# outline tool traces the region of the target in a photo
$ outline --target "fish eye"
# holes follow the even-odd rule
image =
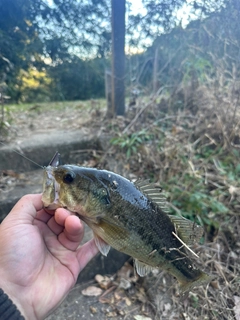
[[[75,177],[75,173],[73,172],[70,172],[66,173],[63,177],[63,182],[67,184],[69,184],[73,182]]]

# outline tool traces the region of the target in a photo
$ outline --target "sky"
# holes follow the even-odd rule
[[[191,7],[186,4],[180,9],[176,11],[176,16],[182,23],[182,27],[186,27],[189,21],[190,12],[190,8]],[[152,42],[152,40],[151,39],[143,38],[141,43],[139,47],[129,47],[127,44],[125,49],[127,54],[133,54],[139,52],[137,53],[144,51],[143,47],[147,46],[145,47],[151,46]],[[145,9],[142,3],[142,0],[129,0],[130,3],[131,1],[131,13],[134,14],[141,13],[145,14]],[[49,5],[53,5],[53,0],[46,0],[46,1]],[[140,31],[136,29],[136,37],[137,37]],[[188,4],[194,0],[187,0]],[[126,18],[127,20],[127,15]]]
[[[182,20],[182,26],[184,27],[188,24],[189,20],[188,18],[190,14],[190,8],[186,3],[182,8],[177,11],[176,15],[179,20]],[[131,4],[132,2],[132,6],[131,8],[133,13],[143,12],[144,10],[143,3],[142,5],[142,0],[130,0]],[[191,0],[186,1],[189,3],[193,1]]]
[[[181,20],[182,27],[186,27],[189,22],[189,17],[191,17],[190,10],[190,6],[187,5],[189,4],[184,4],[184,6],[180,9],[176,11],[176,16],[180,23]],[[140,13],[138,12],[144,13],[145,10],[141,0],[129,0],[130,3],[131,1],[131,13],[135,14]],[[140,47],[132,47],[126,46],[125,51],[126,49],[126,53],[131,54],[139,53],[140,52],[144,51],[142,44]],[[146,38],[140,42],[146,46],[151,46],[152,42],[152,39],[148,39]],[[190,3],[194,0],[187,0],[187,3]],[[136,30],[136,37],[139,31],[140,30]]]
[[[140,11],[143,11],[144,9],[142,3],[142,1],[140,0],[130,0],[130,1],[132,4],[132,10],[135,14],[136,13]]]
[[[130,0],[128,1],[132,3],[131,9],[134,14],[136,14],[140,12],[144,12],[144,7],[142,3],[142,0]],[[182,9],[178,10],[177,15],[177,17],[183,21],[183,25],[186,25],[188,21],[187,16],[188,18],[189,13],[189,9],[187,5],[185,5]],[[53,3],[53,0],[46,0],[50,5]],[[190,0],[186,1],[190,3],[193,0]]]

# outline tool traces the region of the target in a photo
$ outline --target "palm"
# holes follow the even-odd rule
[[[11,214],[5,219],[0,228],[1,235],[0,242],[0,253],[2,270],[0,276],[7,281],[9,281],[19,288],[26,301],[33,305],[34,311],[38,318],[42,318],[48,314],[64,297],[75,283],[79,273],[91,258],[97,251],[95,244],[91,241],[80,248],[78,248],[83,236],[83,229],[78,218],[70,215],[65,209],[58,209],[54,216],[40,209],[41,204],[39,195],[35,208],[35,213],[26,206],[25,213],[21,212],[21,217],[18,213],[21,209],[15,210],[15,214]]]

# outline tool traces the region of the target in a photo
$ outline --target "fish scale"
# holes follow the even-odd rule
[[[73,212],[77,213],[80,218],[87,223],[93,231],[96,244],[101,252],[106,256],[111,246],[135,258],[136,271],[142,276],[146,274],[154,268],[162,268],[177,278],[183,291],[191,290],[194,286],[204,284],[210,281],[211,277],[195,267],[187,253],[188,245],[201,237],[202,229],[184,218],[171,216],[163,209],[167,207],[163,194],[156,195],[162,190],[146,182],[138,182],[134,184],[125,178],[110,171],[87,168],[72,165],[50,166],[45,169],[42,199],[45,207],[52,209],[59,207],[64,207]]]

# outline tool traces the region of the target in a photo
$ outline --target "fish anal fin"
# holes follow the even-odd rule
[[[94,234],[94,238],[96,245],[101,253],[105,256],[107,256],[108,253],[111,247],[111,246],[106,243],[103,239],[98,236],[99,235]]]
[[[169,215],[169,216],[171,220],[175,225],[177,233],[179,237],[184,242],[188,245],[191,245],[199,241],[203,234],[203,228],[195,223],[189,220],[182,217],[175,216],[171,215]]]
[[[136,259],[135,260],[134,262],[136,270],[138,274],[138,275],[142,277],[146,275],[153,270],[157,268],[155,268],[150,266],[143,263]]]

